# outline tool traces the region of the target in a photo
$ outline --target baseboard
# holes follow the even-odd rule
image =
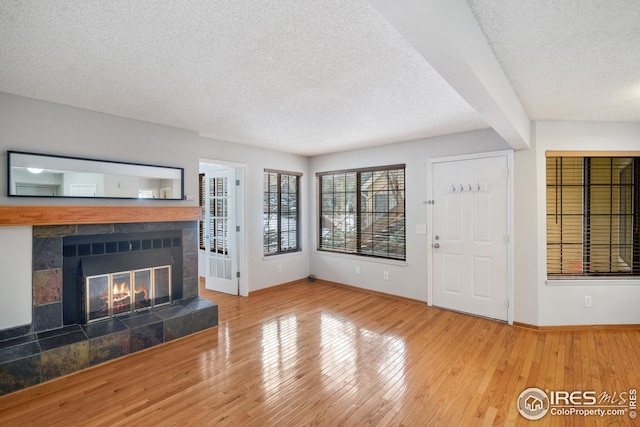
[[[341,287],[346,288],[357,291],[368,293],[375,295],[393,299],[414,304],[427,305],[426,301],[422,301],[410,298],[395,295],[373,290],[358,287],[337,282],[334,282],[322,279],[317,279],[317,282],[323,284]]]
[[[271,286],[253,291],[249,292],[249,297],[258,295],[272,291],[275,289],[279,289],[283,287],[289,286],[302,283],[309,283],[309,279],[305,277],[300,279]]]
[[[543,332],[579,331],[600,330],[640,329],[640,324],[612,324],[590,325],[567,325],[545,326],[540,326],[517,322],[513,322],[513,326]]]
[[[286,286],[290,286],[298,284],[309,284],[313,283],[315,284],[335,286],[372,294],[379,296],[393,299],[414,304],[426,305],[426,302],[409,298],[386,293],[367,289],[341,283],[337,282],[334,282],[322,279],[316,279],[312,282],[307,277],[260,289],[249,293],[249,296],[254,296],[269,292]]]
[[[312,283],[323,285],[336,286],[383,297],[414,304],[426,305],[427,302],[377,291],[337,282],[321,279],[317,279],[311,283],[307,277],[303,278],[250,292],[248,296],[254,296],[269,292],[275,289],[281,289],[282,287],[295,285],[303,283],[307,284]],[[540,332],[584,331],[607,330],[635,330],[640,329],[640,324],[612,324],[590,325],[569,325],[541,326],[529,324],[521,322],[513,322],[513,326],[532,330]]]

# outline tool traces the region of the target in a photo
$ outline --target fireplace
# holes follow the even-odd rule
[[[4,220],[3,225],[21,225],[39,223],[51,225],[33,225],[32,256],[32,322],[0,331],[0,396],[11,392],[208,329],[218,324],[218,312],[216,304],[198,296],[198,244],[197,219],[201,208],[83,207],[0,207],[0,219]],[[87,295],[92,295],[94,287],[100,288],[98,299],[112,298],[106,305],[87,304]],[[129,218],[134,222],[122,222],[122,218]],[[111,284],[105,290],[104,281]]]
[[[115,317],[124,316],[166,305],[181,298],[182,280],[182,240],[180,231],[165,231],[78,236],[68,236],[63,239],[63,313],[64,324],[87,324]]]
[[[154,267],[131,271],[103,274],[92,276],[85,276],[83,281],[84,301],[83,312],[85,320],[89,323],[120,315],[133,313],[171,303],[170,293],[171,281],[171,265]]]

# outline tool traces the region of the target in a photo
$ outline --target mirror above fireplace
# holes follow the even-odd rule
[[[113,198],[130,199],[182,200],[184,196],[184,168],[91,159],[12,151],[8,151],[8,196],[27,197]]]

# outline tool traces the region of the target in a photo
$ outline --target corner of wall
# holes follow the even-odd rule
[[[0,241],[12,243],[8,245],[0,245],[0,272],[2,272],[2,281],[0,281],[0,295],[11,295],[11,298],[0,298],[0,330],[12,328],[32,323],[32,226],[21,226],[19,227],[0,227]]]

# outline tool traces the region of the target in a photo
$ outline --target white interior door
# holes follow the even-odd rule
[[[218,171],[205,172],[204,234],[205,248],[204,263],[205,287],[211,290],[238,295],[238,263],[236,223],[236,170],[231,168]]]
[[[508,317],[508,160],[506,156],[435,163],[432,169],[433,214],[432,219],[432,304],[440,307],[506,321]]]

